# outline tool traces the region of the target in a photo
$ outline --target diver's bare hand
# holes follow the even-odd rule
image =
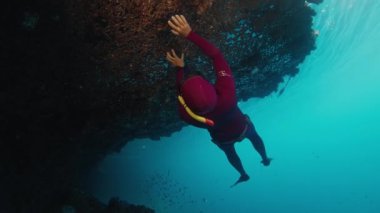
[[[175,15],[174,14],[168,22],[168,23],[171,28],[171,32],[176,35],[184,37],[187,37],[191,31],[192,30],[190,26],[187,21],[183,15]]]
[[[182,52],[181,57],[178,57],[174,50],[172,48],[171,52],[167,52],[166,54],[166,58],[172,65],[176,67],[180,67],[183,68],[184,66],[184,55]]]

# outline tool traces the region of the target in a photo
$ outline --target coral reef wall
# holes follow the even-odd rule
[[[172,35],[167,26],[167,19],[174,14],[184,14],[194,30],[214,43],[223,51],[235,74],[239,99],[245,100],[251,97],[263,97],[276,90],[285,75],[294,76],[298,71],[297,66],[314,49],[315,35],[311,27],[313,11],[304,0],[94,0],[39,0],[33,1],[20,0],[4,2],[1,9],[0,60],[0,96],[1,120],[0,156],[1,160],[0,175],[1,196],[6,198],[0,200],[2,208],[15,208],[21,213],[32,207],[42,206],[53,191],[71,187],[81,179],[83,174],[107,154],[118,150],[132,139],[146,137],[158,139],[182,128],[185,124],[178,119],[174,82],[175,70],[166,63],[164,55],[167,50],[173,48],[186,54],[186,62],[194,70],[198,70],[212,80],[213,76],[212,66],[194,45]],[[308,1],[316,4],[322,1]],[[39,190],[39,196],[32,196]]]
[[[167,21],[170,16],[177,13],[185,14],[195,31],[212,41],[224,52],[236,76],[239,98],[244,100],[253,97],[263,97],[276,90],[285,75],[293,76],[298,72],[297,66],[314,47],[314,37],[311,25],[313,12],[304,1],[298,0],[276,1],[258,1],[204,0],[192,1],[168,0],[148,1],[131,0],[129,1],[84,1],[74,1],[66,5],[67,9],[76,15],[70,16],[71,33],[80,43],[81,54],[90,57],[95,67],[87,72],[88,78],[92,78],[91,82],[84,83],[82,90],[87,90],[96,97],[89,97],[92,109],[110,119],[105,126],[120,130],[131,138],[140,137],[150,137],[154,139],[177,130],[183,125],[178,119],[176,111],[176,101],[173,81],[175,70],[169,67],[164,58],[165,52],[172,48],[186,53],[186,62],[195,70],[201,70],[208,78],[213,79],[212,66],[193,44],[171,35],[167,26]],[[90,116],[90,124],[98,124],[101,116]],[[91,126],[92,129],[100,126]]]

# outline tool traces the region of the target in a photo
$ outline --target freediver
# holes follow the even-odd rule
[[[194,126],[208,130],[213,142],[225,153],[230,164],[240,173],[240,178],[230,187],[249,180],[248,176],[235,149],[234,144],[248,138],[257,152],[259,153],[262,159],[261,163],[265,166],[269,166],[272,159],[267,156],[265,147],[263,141],[256,131],[252,122],[248,116],[242,113],[237,104],[237,99],[233,74],[227,62],[218,48],[194,32],[183,15],[174,15],[169,19],[168,24],[173,34],[187,39],[196,45],[213,61],[213,65],[216,76],[216,80],[215,84],[208,82],[202,75],[196,74],[191,74],[184,61],[184,53],[179,57],[173,49],[166,53],[166,58],[173,66],[177,67],[176,82],[179,103],[178,108],[181,119]]]

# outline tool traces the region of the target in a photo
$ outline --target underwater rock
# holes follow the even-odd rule
[[[151,209],[149,209],[140,205],[136,205],[130,204],[117,198],[112,198],[109,202],[109,203],[106,209],[105,213],[153,213],[155,212]]]
[[[139,0],[125,1],[86,1],[67,1],[65,5],[70,16],[66,17],[68,28],[68,36],[75,41],[73,56],[81,62],[80,78],[72,77],[82,82],[70,82],[73,92],[78,93],[79,97],[67,97],[68,101],[76,100],[79,106],[70,107],[80,112],[69,112],[79,114],[76,118],[82,136],[102,141],[106,139],[116,141],[121,138],[127,141],[136,138],[148,137],[157,140],[162,136],[167,136],[183,127],[184,123],[178,119],[177,113],[174,80],[175,72],[164,59],[164,53],[172,47],[186,54],[186,62],[192,70],[199,70],[212,81],[214,78],[210,63],[193,44],[173,36],[168,29],[167,21],[170,16],[183,11],[194,30],[214,43],[221,49],[235,74],[238,96],[240,100],[246,100],[252,97],[263,97],[277,90],[284,76],[294,76],[299,71],[297,67],[314,48],[315,34],[311,27],[314,11],[301,0],[272,1],[224,0],[217,1],[209,0],[188,1],[174,0],[143,1]],[[122,144],[115,143],[113,148],[121,148]]]
[[[92,0],[39,0],[33,1],[20,0],[3,3],[1,16],[2,32],[0,36],[0,109],[0,132],[0,183],[2,208],[14,208],[21,211],[46,204],[44,198],[49,197],[51,189],[69,187],[83,180],[83,176],[106,155],[119,150],[129,141],[136,138],[151,138],[156,140],[179,130],[185,125],[178,117],[174,80],[175,70],[169,67],[163,55],[170,47],[186,54],[186,61],[192,70],[198,70],[213,81],[213,74],[210,63],[193,44],[172,35],[167,26],[167,20],[172,14],[182,13],[186,16],[194,31],[208,39],[221,49],[234,72],[239,100],[246,100],[252,97],[264,97],[276,91],[284,76],[293,77],[298,71],[297,67],[315,47],[315,31],[311,28],[314,11],[306,5],[304,0],[239,0],[196,0],[192,1],[180,0],[122,0],[114,1]],[[45,192],[33,197],[35,190]],[[321,2],[308,0],[313,3]]]
[[[154,213],[153,210],[140,205],[134,205],[120,199],[116,197],[110,199],[107,205],[102,203],[90,195],[82,191],[78,190],[71,190],[60,194],[60,196],[55,196],[59,198],[55,200],[53,205],[46,211],[49,212],[74,213]]]

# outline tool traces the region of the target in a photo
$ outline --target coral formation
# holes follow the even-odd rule
[[[171,35],[166,23],[171,15],[179,13],[186,15],[193,29],[216,44],[224,53],[235,74],[240,101],[253,97],[263,97],[275,91],[285,76],[294,76],[298,71],[297,67],[314,48],[315,36],[311,27],[314,11],[302,0],[154,0],[38,0],[34,1],[20,0],[3,4],[1,16],[2,32],[0,36],[0,92],[1,122],[0,155],[2,164],[0,168],[1,197],[2,208],[13,208],[22,213],[33,207],[43,212],[42,206],[47,202],[52,192],[67,188],[83,179],[84,174],[108,153],[117,151],[132,139],[144,137],[158,139],[180,129],[185,125],[177,117],[174,81],[175,72],[165,61],[164,54],[170,47],[186,54],[186,62],[192,69],[201,71],[207,78],[214,79],[210,63],[192,44]],[[37,197],[32,196],[38,191],[42,192]],[[316,3],[321,1],[308,1]]]

